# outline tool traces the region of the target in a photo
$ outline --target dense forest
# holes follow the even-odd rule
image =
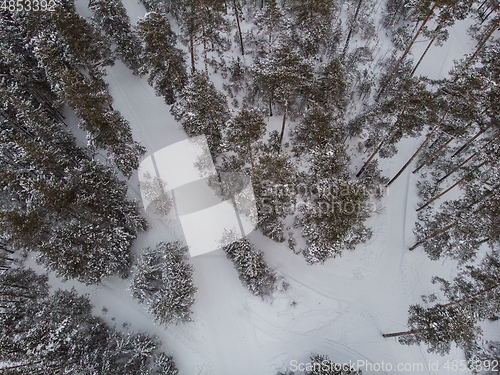
[[[119,60],[136,75],[145,78],[189,136],[206,135],[216,171],[245,173],[251,179],[258,209],[258,230],[272,241],[283,243],[312,266],[324,264],[370,240],[374,235],[368,223],[387,190],[409,167],[415,175],[420,200],[413,247],[401,251],[424,251],[431,260],[452,259],[458,264],[454,278],[433,277],[441,292],[430,292],[408,310],[408,330],[383,334],[405,345],[424,344],[430,352],[446,355],[454,345],[462,349],[469,363],[500,360],[500,343],[483,339],[483,322],[494,323],[500,318],[500,142],[500,13],[497,0],[382,0],[382,19],[374,19],[375,0],[140,0],[147,13],[134,23],[120,0],[88,0],[89,18],[79,14],[73,0],[56,0],[52,9],[28,10],[26,2],[3,1],[0,12],[0,89],[3,99],[0,111],[0,370],[10,374],[178,374],[174,359],[163,351],[159,338],[143,333],[124,333],[93,315],[90,299],[74,290],[50,290],[47,275],[38,274],[24,264],[29,256],[58,277],[92,286],[113,275],[130,280],[130,293],[165,327],[190,322],[197,289],[193,282],[194,269],[181,242],[161,242],[136,254],[131,250],[138,235],[150,227],[139,204],[129,196],[129,183],[147,149],[133,139],[130,122],[114,107],[105,70]],[[248,292],[269,302],[279,287],[275,270],[267,264],[262,250],[245,238],[222,248]],[[476,44],[471,53],[458,60],[445,78],[433,79],[415,74],[431,47],[444,44],[454,23],[468,20]],[[418,148],[395,175],[386,175],[380,165],[396,156],[401,139],[418,139]],[[390,41],[392,52],[375,59],[378,32]],[[66,117],[73,112],[86,139],[78,139]],[[412,55],[415,42],[424,40],[427,45],[422,55]],[[277,119],[278,129],[268,129],[269,118]],[[310,360],[329,360],[327,356],[314,353]],[[307,374],[354,374],[343,372],[311,372]],[[490,371],[471,365],[472,372]],[[173,208],[171,202],[166,203],[165,214]]]

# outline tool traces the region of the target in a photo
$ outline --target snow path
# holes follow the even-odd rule
[[[435,291],[437,287],[429,283],[432,275],[449,278],[454,267],[451,261],[431,262],[421,249],[407,251],[414,238],[412,231],[416,217],[416,178],[410,166],[391,187],[388,195],[377,204],[383,208],[367,222],[374,232],[373,239],[339,258],[328,260],[325,265],[308,266],[302,256],[294,254],[285,244],[277,244],[255,231],[249,237],[256,247],[264,252],[266,261],[290,284],[288,290],[276,292],[271,302],[251,296],[242,285],[232,264],[220,250],[189,260],[195,267],[194,280],[198,290],[193,311],[194,322],[166,328],[155,324],[144,308],[131,298],[127,290],[129,281],[113,277],[98,286],[86,287],[74,281],[63,283],[51,275],[50,282],[54,287],[75,288],[89,295],[97,313],[120,329],[125,321],[131,324],[130,330],[145,330],[160,337],[169,353],[173,355],[182,375],[272,375],[289,367],[290,361],[307,362],[311,353],[326,354],[337,362],[364,360],[376,363],[404,364],[438,362],[442,365],[448,360],[463,359],[459,349],[444,357],[428,354],[424,347],[405,347],[392,338],[384,339],[381,333],[405,330],[408,305],[421,302],[420,296]],[[145,79],[134,76],[120,61],[106,71],[115,106],[131,124],[134,138],[147,148],[146,156],[164,147],[187,138],[180,124],[173,119],[162,98],[157,97]],[[182,230],[177,222],[148,219],[152,229],[140,234],[134,246],[135,253],[162,241],[182,239]],[[448,69],[452,58],[458,57],[462,51],[455,52],[456,45],[431,48],[417,72],[436,78]],[[396,158],[381,161],[386,175],[392,177],[412,154],[420,140],[402,140]],[[146,12],[137,0],[123,0],[133,23]],[[140,199],[137,173],[129,181],[131,198]],[[436,371],[394,371],[390,374],[446,374],[445,370]],[[449,33],[452,44],[463,35],[463,30]],[[443,53],[448,57],[438,71],[432,61],[444,62]],[[86,15],[84,2],[77,1],[78,10]],[[382,374],[382,371],[364,371],[364,374]],[[41,270],[31,259],[28,265]],[[278,115],[269,121],[278,124]],[[105,315],[101,310],[103,305],[109,310]]]

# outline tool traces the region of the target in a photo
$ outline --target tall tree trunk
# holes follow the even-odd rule
[[[199,17],[202,28],[203,47],[204,49],[204,60],[206,76],[208,77],[208,67],[207,48],[207,44],[205,28],[202,12],[200,12],[200,17]]]
[[[240,24],[239,13],[237,4],[237,0],[233,0],[233,4],[235,15],[239,36],[240,45],[241,49],[242,55],[245,55],[244,49],[244,45],[243,41],[241,28]]]
[[[251,144],[249,141],[247,144],[247,151],[249,155],[251,167],[251,174],[253,177],[254,171],[254,163],[252,151]]]
[[[389,84],[392,80],[402,62],[411,49],[423,28],[433,14],[434,10],[438,4],[435,1],[433,6],[417,31],[412,39],[401,57],[393,69],[389,77],[380,90],[377,96],[376,100],[378,100],[385,89]]]
[[[488,292],[500,286],[500,284],[495,284],[495,285],[469,296],[465,297],[455,301],[450,302],[441,306],[445,307],[455,305],[462,302],[469,300],[476,297],[480,295]]]
[[[393,337],[395,337],[405,335],[414,334],[424,332],[429,330],[431,329],[430,327],[428,328],[413,330],[398,332],[386,334],[381,335],[386,338]]]
[[[345,59],[344,58],[347,52],[349,45],[350,39],[352,35],[355,23],[356,23],[357,19],[362,3],[363,0],[359,0],[356,10],[354,15],[353,22],[349,30],[349,32],[347,36],[343,51],[341,55],[341,59]]]
[[[410,246],[409,250],[413,250],[420,245],[433,238],[447,231],[457,225],[459,223],[456,221],[451,224],[437,231],[436,231],[432,234],[417,242],[411,247]]]
[[[450,191],[468,177],[471,175],[469,174],[460,179],[447,189],[433,198],[423,205],[416,210],[417,212],[428,206],[430,204]],[[484,162],[474,168],[474,170],[476,170],[483,166],[486,162],[485,160]]]
[[[476,121],[472,121],[464,127],[460,133],[453,136],[446,142],[436,151],[424,161],[421,165],[416,168],[413,172],[414,173],[418,172],[422,167],[426,165],[440,152],[447,146],[455,139],[459,136],[457,135],[463,134],[469,127],[473,125]],[[486,110],[486,109],[481,113],[482,116]]]
[[[438,33],[440,30],[442,26],[440,25],[438,25],[434,31],[435,33],[424,51],[421,56],[417,63],[410,74],[410,76],[413,76],[416,70],[422,61],[424,57],[434,42],[437,37]]]
[[[458,166],[437,181],[436,180],[436,184],[439,184],[459,169],[466,164],[473,158],[478,155],[475,153],[472,155],[464,161]]]
[[[493,123],[491,123],[486,129],[482,130],[479,131],[473,138],[468,141],[458,150],[452,155],[452,158],[456,156],[462,152],[467,146],[481,135],[491,128],[493,125]]]
[[[465,65],[466,66],[467,66],[472,62],[479,52],[489,39],[500,23],[500,16],[494,23],[494,24],[490,31],[480,44],[476,49],[472,56],[468,59]]]
[[[390,129],[388,133],[379,144],[375,151],[374,151],[364,164],[357,174],[356,177],[360,177],[360,176],[369,164],[371,161],[377,154],[383,145],[386,141],[392,134],[394,130],[398,124],[405,111],[407,107],[408,103],[406,103],[402,111],[401,111],[392,127]]]
[[[190,46],[191,64],[191,70],[192,74],[196,69],[195,64],[194,47],[194,38],[193,33],[190,33]]]
[[[438,124],[434,127],[420,147],[418,149],[402,168],[400,170],[390,181],[387,185],[388,186],[392,184],[402,173],[410,164],[421,151],[424,147],[429,141],[438,128],[440,127],[444,120],[448,112],[448,110],[447,110]]]
[[[283,117],[282,125],[279,142],[280,152],[281,150],[282,141],[283,139],[285,130],[286,118],[287,115],[289,102],[291,94],[289,90],[287,96],[285,103],[285,109]]]

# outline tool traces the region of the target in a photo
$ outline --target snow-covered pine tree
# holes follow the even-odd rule
[[[61,47],[68,50],[64,57],[73,65],[85,69],[89,75],[95,79],[100,81],[103,74],[103,67],[114,64],[110,42],[98,29],[88,22],[76,12],[72,1],[71,6],[57,5],[52,15],[53,23],[55,30],[45,30],[46,34],[56,31],[63,45]]]
[[[328,355],[322,355],[318,354],[310,357],[310,363],[313,364],[313,368],[310,370],[306,370],[306,375],[362,375],[362,370],[355,370],[348,364],[337,363],[329,359]]]
[[[137,231],[146,229],[146,221],[140,217],[136,203],[127,200],[127,185],[119,180],[113,171],[93,160],[90,154],[77,146],[73,137],[47,117],[43,109],[38,108],[18,94],[17,88],[0,85],[0,90],[4,99],[4,110],[16,120],[1,122],[0,161],[2,168],[2,209],[0,213],[0,224],[4,238],[13,249],[39,252],[39,261],[64,278],[76,278],[87,283],[95,283],[108,275],[127,272],[131,262],[129,249]]]
[[[230,26],[226,18],[227,10],[228,5],[226,1],[216,0],[174,0],[170,2],[170,7],[175,16],[177,21],[181,26],[183,41],[188,47],[190,52],[191,66],[191,72],[195,72],[196,52],[197,46],[201,44],[203,48],[203,56],[205,72],[208,76],[208,52],[215,52],[221,53],[230,49],[231,40],[226,36],[230,31]]]
[[[198,72],[194,72],[191,77],[183,92],[183,96],[171,107],[171,112],[177,121],[181,121],[184,129],[190,137],[204,134],[207,138],[208,144],[213,157],[215,157],[220,151],[222,139],[222,131],[230,117],[227,101],[225,96],[215,88],[215,86],[207,77],[204,73]]]
[[[343,114],[347,105],[347,92],[349,84],[349,78],[344,67],[339,59],[333,58],[328,63],[321,65],[316,75],[314,83],[311,89],[311,98],[317,103],[339,115]]]
[[[161,242],[153,249],[148,249],[142,253],[136,267],[133,280],[130,289],[133,296],[146,305],[148,310],[160,324],[177,324],[191,321],[191,306],[195,303],[194,296],[196,289],[193,283],[193,267],[187,263],[187,247],[183,247],[177,242],[165,243]]]
[[[267,51],[265,52],[271,53],[273,44],[282,30],[285,25],[285,21],[284,12],[281,8],[276,0],[269,0],[265,2],[265,6],[257,15],[255,21],[256,25],[259,27],[259,31],[263,32],[266,36],[267,42]]]
[[[323,110],[322,108],[315,103],[312,103],[302,120],[290,131],[293,149],[296,156],[299,157],[305,153],[309,153],[313,149],[317,147],[321,148],[325,146],[329,143],[341,142],[339,135],[339,130],[340,126],[334,120],[334,116],[331,112]]]
[[[265,262],[263,255],[260,251],[255,250],[253,246],[247,238],[245,238],[234,242],[222,248],[226,254],[227,258],[231,260],[239,274],[239,277],[244,286],[250,290],[255,295],[263,298],[272,294],[276,287],[276,275]]]
[[[280,136],[280,146],[284,135],[287,116],[291,100],[294,100],[296,95],[300,95],[310,84],[313,74],[314,69],[311,63],[292,49],[291,45],[283,43],[268,57],[257,61],[252,68],[255,83],[268,97],[271,115],[272,113],[272,103],[277,99],[283,106],[283,118]]]
[[[367,203],[369,196],[364,184],[358,181],[332,174],[332,176],[323,178],[316,178],[310,182],[309,187],[311,192],[316,188],[317,194],[310,196],[305,204],[300,207],[301,215],[299,222],[308,247],[302,251],[308,263],[323,263],[329,258],[337,256],[345,249],[354,249],[354,246],[371,238],[371,230],[365,227],[364,223],[370,214]],[[337,161],[337,153],[331,149],[326,151],[322,149],[319,154],[323,154],[332,162]],[[330,168],[336,174],[337,168]]]
[[[292,39],[297,39],[297,43],[302,54],[307,58],[311,56],[328,55],[335,46],[335,40],[333,22],[334,16],[338,10],[337,5],[333,0],[292,0],[286,2],[286,9],[290,14],[293,19],[294,28],[292,30]]]
[[[476,346],[482,331],[478,322],[488,319],[497,320],[500,313],[500,258],[497,248],[489,253],[477,265],[467,265],[451,282],[439,277],[434,277],[432,283],[439,283],[444,296],[448,302],[442,302],[428,308],[416,305],[410,307],[408,323],[410,330],[408,331],[383,335],[387,337],[398,336],[401,343],[406,345],[425,343],[429,346],[428,352],[436,352],[443,355],[449,352],[452,343],[466,350],[470,350]],[[434,302],[438,298],[434,293],[424,298],[424,302]]]
[[[235,152],[239,158],[250,162],[252,173],[254,169],[254,155],[253,144],[264,136],[266,129],[266,125],[260,112],[255,109],[250,109],[242,108],[235,118],[230,120],[224,130],[224,149]]]
[[[282,220],[289,214],[293,213],[295,209],[296,181],[296,171],[294,166],[289,157],[285,154],[266,153],[260,157],[255,167],[252,182],[255,195],[257,201],[258,217],[258,226],[262,231],[264,235],[278,242],[284,242],[284,226]]]
[[[128,68],[129,68],[137,75],[142,64],[140,59],[141,49],[141,43],[137,35],[133,32],[131,24],[125,8],[120,0],[112,0],[108,1],[100,0],[91,0],[89,4],[90,9],[93,13],[93,20],[107,37],[116,45],[115,52]]]
[[[38,57],[60,99],[74,109],[77,115],[81,120],[80,127],[89,132],[89,142],[91,146],[104,149],[109,152],[109,158],[125,176],[129,177],[138,166],[140,156],[144,154],[145,148],[133,140],[130,125],[127,120],[122,117],[119,111],[112,109],[112,98],[102,80],[85,77],[80,71],[71,66],[69,62],[59,57],[60,47],[52,40],[41,38],[36,41],[37,46],[36,51]]]
[[[87,296],[79,296],[74,289],[70,291],[58,290],[52,294],[48,293],[47,277],[38,275],[31,270],[16,269],[8,271],[0,272],[0,286],[8,285],[24,292],[17,297],[17,302],[2,307],[3,311],[0,315],[0,357],[2,363],[0,370],[15,374],[51,373],[108,374],[112,375],[133,374],[154,374],[177,375],[178,371],[172,358],[161,351],[161,342],[156,337],[141,333],[122,333],[110,327],[101,319],[92,315],[92,307]],[[6,297],[5,292],[0,298]]]
[[[141,37],[143,45],[141,59],[143,64],[140,70],[141,74],[149,74],[148,78],[148,82],[154,87],[157,94],[163,96],[167,104],[172,104],[176,101],[176,97],[181,95],[187,81],[187,77],[185,63],[182,51],[175,47],[176,40],[176,36],[171,29],[170,24],[166,16],[162,14],[154,12],[148,12],[144,18],[139,20],[136,27],[137,33]]]

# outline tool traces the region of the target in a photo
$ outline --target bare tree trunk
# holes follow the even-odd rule
[[[206,36],[205,27],[202,15],[200,11],[200,21],[202,28],[203,45],[204,51],[204,60],[206,76],[208,77],[208,66],[207,49],[207,45]]]
[[[456,221],[451,224],[437,231],[421,240],[417,242],[411,247],[410,246],[409,250],[413,250],[420,245],[433,238],[447,231],[452,228],[459,223],[457,222]]]
[[[434,127],[420,147],[418,149],[402,168],[400,170],[390,181],[387,185],[388,186],[392,184],[402,173],[410,164],[421,151],[424,147],[429,141],[438,128],[440,127],[444,120],[448,112],[448,110],[447,110],[438,124]]]
[[[451,138],[429,157],[418,167],[412,172],[414,173],[418,172],[421,168],[429,163],[432,159],[455,139],[457,138],[459,134],[456,135],[451,137]],[[466,130],[468,128],[473,125],[476,121],[472,121],[464,127],[460,133],[461,134],[463,134]],[[480,115],[484,114],[487,109],[485,109]]]
[[[406,103],[403,109],[399,115],[398,115],[397,119],[393,125],[384,139],[381,141],[376,149],[367,160],[357,174],[356,177],[359,177],[366,168],[371,161],[377,154],[385,142],[392,134],[392,133],[398,124],[405,111],[407,107],[407,103]]]
[[[241,49],[242,55],[245,55],[244,49],[244,45],[243,41],[241,28],[240,24],[239,13],[237,5],[236,0],[233,0],[233,4],[237,25],[239,36],[240,45]]]
[[[464,161],[458,166],[448,173],[443,177],[436,182],[436,184],[438,184],[445,180],[445,179],[451,175],[459,169],[466,164],[473,158],[478,155],[475,153],[472,155]]]
[[[432,328],[424,328],[426,329],[411,330],[399,332],[392,333],[386,334],[381,335],[386,338],[393,337],[395,337],[405,335],[414,334],[427,331],[431,329]]]
[[[462,152],[467,146],[481,135],[491,128],[493,125],[493,123],[491,123],[486,129],[482,130],[479,131],[473,138],[468,141],[458,150],[452,155],[452,158],[456,156]]]
[[[356,22],[362,3],[363,0],[359,0],[356,10],[354,15],[353,22],[349,30],[349,32],[347,36],[343,51],[341,55],[341,59],[345,59],[344,58],[347,52],[351,36],[352,36],[354,26]]]
[[[465,66],[467,66],[472,62],[479,52],[489,39],[500,23],[500,16],[495,22],[493,26],[490,31],[484,39],[476,49],[474,53],[467,61]]]
[[[466,179],[471,174],[468,174],[456,182],[450,187],[430,200],[426,203],[420,207],[416,210],[417,212],[428,206],[430,204],[450,191],[460,183]],[[486,161],[484,161],[484,162],[474,168],[474,170],[476,170],[483,166],[485,163],[486,165]]]
[[[282,127],[280,135],[279,143],[280,149],[281,150],[282,141],[284,136],[285,127],[286,121],[286,117],[287,115],[289,102],[291,94],[289,90],[287,96],[285,103],[285,109],[283,117]]]
[[[462,302],[469,300],[476,297],[480,295],[488,292],[500,286],[500,284],[496,284],[491,287],[488,288],[469,296],[463,298],[456,301],[453,301],[446,304],[442,305],[443,307],[455,305]]]
[[[424,57],[434,42],[437,37],[437,34],[440,30],[442,26],[440,25],[438,25],[434,31],[435,33],[428,45],[422,54],[420,58],[410,74],[410,76],[413,76],[416,70],[422,61]]]
[[[437,5],[435,1],[433,6],[417,31],[401,57],[393,69],[388,79],[380,90],[377,96],[376,100],[378,100],[385,89],[389,84],[392,80],[402,62],[411,49],[423,28],[433,14],[433,12]]]
[[[192,32],[190,35],[190,46],[191,64],[191,72],[193,73],[196,69],[195,64],[194,47],[194,38]]]

